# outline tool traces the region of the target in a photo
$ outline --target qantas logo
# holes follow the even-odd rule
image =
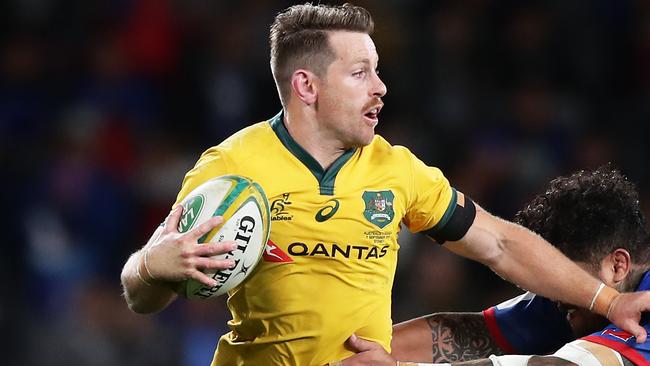
[[[274,243],[270,240],[267,241],[263,255],[264,260],[268,262],[283,263],[287,263],[294,261],[285,253]]]
[[[376,246],[371,247],[360,245],[345,245],[318,243],[312,246],[306,244],[301,242],[294,242],[288,246],[289,253],[294,256],[317,256],[330,257],[334,258],[339,257],[355,259],[364,259],[366,260],[383,258],[388,252],[389,245],[384,245],[380,247]]]
[[[622,330],[611,329],[607,329],[602,332],[602,335],[609,335],[616,338],[626,342],[635,336],[627,332]]]
[[[339,257],[345,258],[366,260],[383,258],[388,253],[389,245],[367,247],[360,245],[344,245],[317,243],[312,247],[300,242],[295,242],[289,245],[287,249],[290,256],[282,250],[272,241],[268,239],[263,256],[265,262],[284,263],[290,263],[294,261],[291,256],[320,256],[336,258]]]

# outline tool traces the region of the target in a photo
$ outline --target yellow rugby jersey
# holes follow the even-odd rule
[[[231,331],[220,339],[212,365],[322,365],[348,357],[353,354],[344,348],[344,342],[352,334],[378,342],[389,351],[392,331],[391,294],[398,252],[397,236],[402,222],[412,231],[416,232],[442,226],[455,207],[456,193],[439,169],[426,166],[404,147],[392,146],[377,135],[370,145],[346,152],[325,171],[287,132],[281,113],[270,120],[247,127],[204,153],[195,166],[186,176],[177,201],[206,180],[225,174],[237,174],[251,178],[262,186],[269,200],[272,219],[270,239],[264,256],[251,276],[240,286],[229,293],[228,305],[233,317],[229,324]]]

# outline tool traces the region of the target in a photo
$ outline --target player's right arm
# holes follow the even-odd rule
[[[166,219],[164,224],[157,228],[145,246],[130,257],[123,268],[121,278],[125,298],[130,309],[139,313],[150,313],[162,310],[177,297],[174,289],[184,280],[193,279],[207,286],[216,286],[216,281],[203,273],[205,269],[222,269],[234,267],[235,263],[231,260],[216,260],[209,258],[235,249],[234,242],[198,244],[196,240],[222,222],[222,217],[214,217],[190,231],[182,234],[178,232],[178,225],[182,215],[182,206],[178,203],[195,188],[211,178],[226,174],[230,171],[228,160],[218,145],[204,152],[193,168],[186,175],[174,207]]]
[[[482,313],[437,313],[414,319],[394,325],[391,347],[393,356],[398,360],[406,360],[420,362],[434,362],[438,363],[466,361],[488,357],[492,354],[500,355],[504,353],[492,337],[487,327]]]
[[[178,224],[182,214],[182,206],[177,205],[166,219],[165,224],[158,227],[146,245],[130,257],[123,268],[121,279],[124,290],[124,295],[130,309],[138,313],[150,313],[159,311],[163,309],[177,297],[174,287],[183,280],[193,279],[208,286],[216,286],[216,281],[203,273],[202,270],[232,268],[235,264],[233,260],[216,260],[209,257],[236,249],[233,241],[210,244],[198,244],[198,239],[222,222],[222,217],[214,217],[190,231],[182,234],[178,232]]]

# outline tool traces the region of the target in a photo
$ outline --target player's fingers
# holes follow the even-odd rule
[[[183,206],[179,204],[171,210],[170,214],[166,217],[165,222],[165,226],[164,233],[178,233],[178,226],[183,210]]]
[[[212,256],[226,253],[231,251],[237,248],[236,242],[232,241],[223,241],[225,242],[199,244],[194,254],[201,257],[208,257]]]
[[[379,345],[377,343],[366,340],[359,337],[353,334],[347,339],[346,343],[352,351],[357,353],[374,349]]]
[[[646,330],[638,324],[634,322],[634,325],[630,328],[632,329],[632,333],[636,338],[636,343],[641,344],[646,342],[647,334]]]
[[[223,222],[223,218],[220,216],[215,216],[217,217],[212,217],[205,222],[190,231],[186,234],[193,240],[197,240],[207,233],[215,227],[219,225]]]
[[[195,264],[197,269],[208,269],[217,270],[233,268],[236,264],[233,259],[223,259],[201,258],[196,258]]]
[[[200,271],[196,270],[191,273],[190,277],[196,281],[202,284],[211,287],[217,286],[218,282],[204,273]]]

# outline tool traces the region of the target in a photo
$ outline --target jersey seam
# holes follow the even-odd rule
[[[224,167],[225,165],[225,170],[229,172],[231,171],[231,167],[232,165],[230,161],[231,160],[227,153],[220,147],[218,147],[216,148],[219,153],[219,155],[223,157]]]

